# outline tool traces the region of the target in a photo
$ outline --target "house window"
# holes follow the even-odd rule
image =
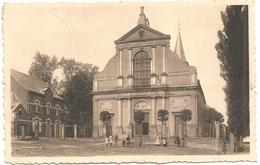
[[[142,87],[149,86],[150,84],[151,65],[151,60],[148,53],[144,51],[139,51],[135,56],[133,60],[133,66],[134,82],[134,86],[137,87]]]
[[[56,116],[59,116],[60,106],[58,105],[57,104],[55,108],[56,110]]]
[[[47,114],[51,114],[51,111],[50,113],[51,109],[51,104],[49,103],[48,102],[46,106],[47,110]]]
[[[34,102],[35,108],[35,112],[38,113],[39,113],[40,105],[40,101],[39,100],[35,100]]]

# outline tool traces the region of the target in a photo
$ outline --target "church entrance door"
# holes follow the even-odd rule
[[[139,135],[149,135],[149,113],[147,112],[148,113],[144,113],[144,117],[145,115],[143,122],[141,123],[136,123],[136,134]]]
[[[184,130],[184,122],[181,120],[180,115],[175,115],[175,135],[181,137],[183,136]]]

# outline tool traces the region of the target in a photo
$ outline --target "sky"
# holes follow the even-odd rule
[[[98,66],[102,70],[108,61],[115,53],[115,46],[114,41],[118,39],[137,25],[140,10],[140,6],[144,6],[145,15],[149,18],[150,27],[163,33],[171,35],[171,41],[170,48],[174,50],[178,28],[178,22],[180,22],[180,29],[186,58],[190,65],[195,66],[203,89],[207,104],[223,114],[227,121],[226,112],[225,96],[222,89],[225,84],[224,80],[219,76],[220,71],[215,44],[218,42],[217,31],[223,28],[220,16],[220,12],[226,8],[223,4],[205,4],[201,5],[193,3],[184,5],[180,3],[128,3],[75,3],[71,4],[67,3],[25,4],[6,4],[4,7],[4,53],[8,58],[11,68],[12,68],[27,74],[34,56],[37,51],[47,54],[51,56],[55,55],[59,58],[63,57],[70,58],[74,58],[78,61],[85,63],[91,63]]]

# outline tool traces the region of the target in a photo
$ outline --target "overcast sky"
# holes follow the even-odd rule
[[[140,11],[140,5],[144,6],[144,11],[150,22],[150,27],[166,34],[171,35],[171,49],[174,50],[176,39],[178,21],[180,19],[182,40],[187,61],[197,68],[198,75],[206,98],[207,105],[214,107],[225,115],[226,111],[225,97],[222,89],[225,83],[220,76],[219,62],[216,54],[215,45],[218,41],[217,35],[217,31],[223,28],[220,16],[220,12],[225,9],[225,5],[185,5],[170,3],[145,3],[139,4],[133,3],[129,4],[125,3],[109,4],[69,4],[55,3],[53,4],[42,4],[32,5],[26,4],[6,5],[4,9],[4,45],[5,56],[9,57],[12,68],[27,74],[34,55],[37,51],[51,55],[55,55],[59,57],[74,58],[78,61],[95,64],[102,70],[108,61],[115,53],[115,48],[114,41],[136,26]]]

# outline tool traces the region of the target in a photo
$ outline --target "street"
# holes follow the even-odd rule
[[[41,138],[38,140],[23,141],[13,140],[12,143],[12,155],[15,156],[88,156],[121,155],[201,155],[211,155],[218,154],[216,150],[193,148],[189,148],[185,147],[183,148],[179,148],[175,145],[168,145],[167,147],[159,146],[155,146],[151,144],[144,144],[141,148],[136,144],[131,144],[129,147],[123,146],[119,142],[118,146],[106,147],[102,139],[96,140],[92,138],[88,139],[75,139],[77,140],[71,139],[62,140],[51,138]]]

